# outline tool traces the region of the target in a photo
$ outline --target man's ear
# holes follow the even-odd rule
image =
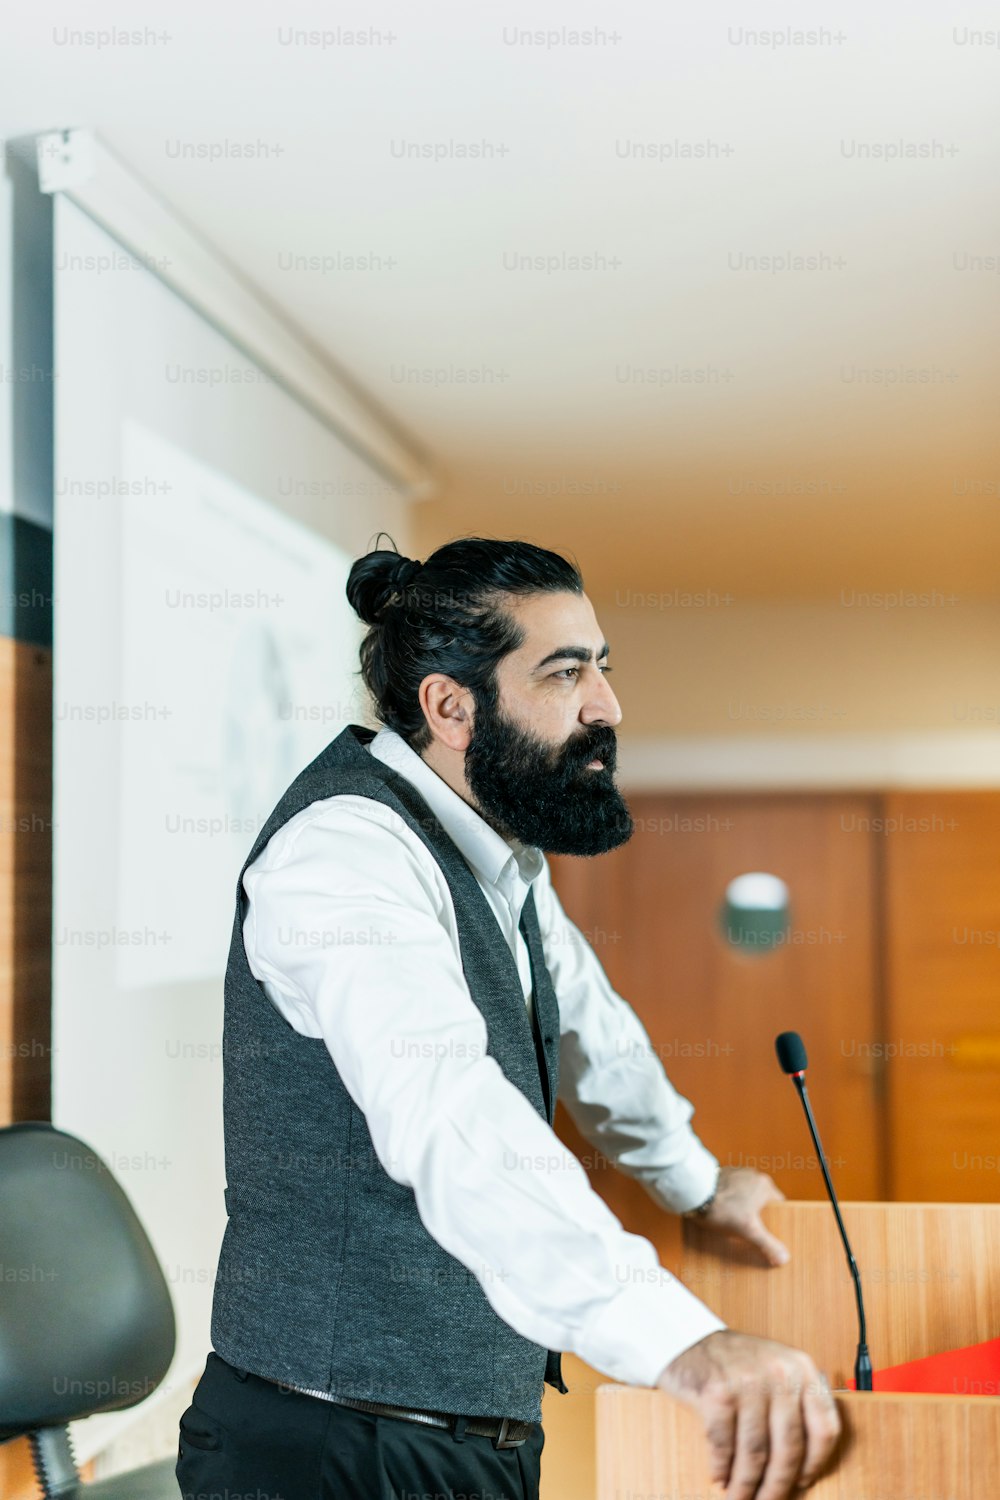
[[[467,749],[472,736],[474,703],[471,692],[444,674],[436,673],[423,678],[418,691],[419,702],[434,740],[449,749],[462,753]]]

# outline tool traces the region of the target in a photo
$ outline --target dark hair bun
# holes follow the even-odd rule
[[[346,591],[349,602],[364,623],[371,625],[378,623],[389,601],[409,584],[423,566],[421,562],[404,557],[396,551],[380,550],[371,552],[356,560],[350,571]]]

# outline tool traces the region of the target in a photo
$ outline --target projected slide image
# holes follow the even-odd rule
[[[161,493],[126,500],[121,520],[121,697],[130,714],[121,725],[119,922],[124,929],[155,931],[158,940],[119,948],[117,981],[126,986],[160,984],[221,973],[224,968],[238,871],[267,815],[292,779],[352,717],[358,624],[344,596],[350,558],[323,538],[132,420],[123,430],[123,475]]]

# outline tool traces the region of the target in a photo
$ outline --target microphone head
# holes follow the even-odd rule
[[[775,1046],[778,1061],[783,1071],[790,1075],[805,1071],[807,1067],[807,1056],[804,1044],[798,1033],[791,1031],[781,1033],[776,1039]]]

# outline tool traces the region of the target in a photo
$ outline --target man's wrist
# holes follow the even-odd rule
[[[686,1150],[672,1152],[676,1159],[669,1167],[661,1170],[654,1179],[643,1178],[643,1184],[659,1206],[674,1215],[682,1215],[688,1210],[703,1203],[710,1194],[719,1172],[719,1161],[698,1139],[693,1132],[689,1131]]]
[[[705,1338],[710,1333],[724,1329],[727,1325],[690,1290],[664,1267],[631,1267],[635,1282],[622,1286],[606,1305],[586,1320],[571,1351],[614,1380],[644,1386],[655,1386],[663,1369],[684,1350]],[[621,1264],[616,1269],[618,1276],[630,1274]]]
[[[709,1196],[700,1204],[690,1209],[686,1210],[682,1216],[688,1218],[703,1218],[707,1215],[715,1201],[718,1192],[721,1175],[721,1166],[717,1166],[714,1182]]]

